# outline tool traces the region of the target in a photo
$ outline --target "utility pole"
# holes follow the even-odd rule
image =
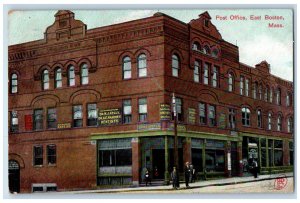
[[[175,166],[177,171],[179,170],[178,165],[179,167],[178,160],[178,145],[177,128],[177,117],[176,100],[175,95],[173,92],[172,99],[173,110],[174,120],[174,166]]]

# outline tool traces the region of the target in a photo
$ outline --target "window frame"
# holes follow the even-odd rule
[[[49,71],[48,69],[44,69],[42,72],[42,90],[46,90],[50,89],[50,78]]]
[[[56,89],[59,88],[63,87],[62,86],[62,68],[58,67],[57,69],[56,67],[55,73],[54,84]],[[58,74],[60,74],[60,79],[57,79]],[[58,87],[58,83],[59,81],[61,85],[59,86]]]
[[[123,124],[128,124],[132,123],[132,100],[130,99],[124,99],[122,102],[123,120],[122,118],[123,122]],[[125,115],[125,107],[127,107],[130,106],[130,114],[128,114],[126,113]]]
[[[57,146],[54,144],[48,144],[46,147],[47,164],[48,165],[56,165],[57,163]],[[49,151],[50,147],[54,147],[54,155],[49,155]],[[50,158],[52,158],[50,159],[54,158],[54,163],[50,163],[49,157]]]
[[[73,87],[76,86],[76,80],[75,67],[72,65],[71,64],[68,68],[68,85],[69,87]],[[74,77],[72,76],[71,78],[71,72],[73,72]],[[74,82],[71,82],[72,81]]]
[[[282,131],[282,121],[283,117],[280,113],[277,117],[277,131],[280,132]]]
[[[11,80],[10,89],[10,93],[13,94],[14,94],[18,93],[18,74],[16,73],[12,73],[10,78]],[[13,89],[16,88],[16,90]]]
[[[263,117],[261,109],[258,109],[257,112],[257,126],[258,128],[262,128],[263,126],[262,120],[263,121],[262,117]]]
[[[138,73],[138,78],[148,77],[147,76],[147,58],[146,54],[142,53],[140,54],[139,55],[137,59]],[[143,67],[142,68],[140,62],[143,61],[144,61],[145,66]],[[141,75],[141,71],[140,73],[141,70],[145,70],[145,75]]]
[[[43,145],[34,145],[33,148],[33,166],[43,166],[44,159],[43,158]],[[41,149],[41,154],[38,155],[38,158],[36,154],[36,149],[39,148]],[[39,161],[43,162],[41,164],[37,164],[37,159],[42,159]]]
[[[47,108],[47,129],[56,129],[57,127],[57,112],[55,107],[49,107],[51,108]],[[55,117],[55,121],[50,121],[53,123],[55,123],[55,127],[48,127],[50,126],[49,123],[49,117],[50,113],[49,115],[49,110],[55,110]],[[51,115],[54,114],[54,113],[51,113]]]
[[[194,82],[199,83],[200,83],[200,72],[201,70],[200,65],[202,63],[196,60],[194,62]]]
[[[272,113],[269,112],[268,114],[267,121],[268,121],[267,124],[267,130],[272,130]]]
[[[72,108],[72,127],[75,128],[79,128],[83,127],[83,105],[81,104],[76,104],[78,105],[73,105]],[[75,112],[78,112],[76,111],[75,111],[75,107],[76,107],[80,106],[81,110],[81,119],[75,119]],[[81,125],[79,126],[77,126],[77,123],[75,127],[75,122],[79,122],[77,121],[81,121]]]
[[[234,92],[234,77],[232,73],[229,73],[228,76],[228,91],[230,92]]]
[[[251,112],[249,108],[247,107],[242,107],[242,125],[245,127],[250,127],[251,125]]]
[[[128,80],[132,78],[132,68],[131,57],[127,56],[124,56],[122,60],[122,79],[124,80]],[[128,77],[126,73],[127,73],[127,72],[130,73]],[[127,66],[128,63],[128,68]]]
[[[138,98],[138,108],[139,122],[147,122],[148,118],[147,119],[148,115],[148,107],[147,102],[148,104],[147,97],[141,97],[143,98]],[[146,114],[145,112],[141,112],[140,109],[141,111],[141,106],[146,106]]]
[[[229,127],[230,129],[235,130],[236,128],[236,109],[230,108],[229,107],[228,119]]]
[[[212,70],[211,83],[212,87],[217,88],[219,87],[219,79],[218,81],[219,77],[219,67],[214,65],[212,69],[214,70]]]
[[[209,74],[210,70],[209,72],[210,66],[210,64],[208,63],[204,63],[203,70],[203,84],[205,85],[209,85],[209,81],[210,83],[209,78]]]
[[[80,67],[80,84],[83,85],[88,85],[89,83],[89,68],[87,63],[82,63]],[[86,72],[83,71],[86,70]]]
[[[43,116],[44,112],[42,108],[37,108],[39,109],[34,109],[33,116],[33,127],[35,131],[40,131],[44,129],[44,118],[43,120],[44,114]],[[41,118],[39,122],[40,122],[41,126],[41,128],[37,129],[37,121],[36,116],[38,115],[35,113],[39,111],[41,111],[41,114],[37,114],[42,116],[41,117]]]
[[[198,106],[199,110],[199,124],[202,125],[207,125],[207,110],[206,103],[202,102],[199,102],[198,104],[199,108]],[[204,116],[201,116],[201,112],[205,113],[204,114]],[[201,108],[201,104],[202,106],[205,108]]]
[[[172,62],[171,60],[172,66],[172,76],[175,77],[179,77],[180,73],[180,59],[178,55],[176,54],[172,54]],[[175,63],[176,65],[175,61],[177,61],[178,66],[176,67]],[[174,75],[174,71],[178,72],[177,73],[177,75]]]
[[[98,126],[98,114],[97,103],[87,103],[86,106],[87,111],[86,124],[87,127],[93,127]],[[89,118],[89,111],[92,110],[90,111],[95,110],[96,112],[96,117],[94,118]],[[92,105],[96,107],[94,108],[91,109],[90,106],[92,106]],[[94,123],[95,124],[90,124],[90,123]]]

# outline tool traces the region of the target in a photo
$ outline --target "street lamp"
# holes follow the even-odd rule
[[[173,92],[172,99],[173,112],[174,118],[174,165],[176,168],[176,170],[180,169],[178,167],[179,164],[178,163],[178,146],[177,129],[177,111],[175,94]]]

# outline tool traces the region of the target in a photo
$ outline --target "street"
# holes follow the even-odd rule
[[[185,185],[181,183],[181,189],[177,190],[167,190],[157,191],[153,190],[145,191],[132,191],[120,192],[118,193],[127,194],[142,194],[140,193],[149,194],[155,194],[153,193],[162,194],[167,194],[171,193],[178,194],[188,194],[209,193],[292,193],[293,191],[294,184],[293,182],[293,178],[289,177],[291,178],[287,178],[287,184],[283,188],[279,190],[275,189],[275,184],[276,186],[275,180],[277,179],[253,182],[247,183],[242,183],[230,185],[222,186],[211,186],[199,188],[195,188],[185,189]],[[193,183],[189,186],[193,187]]]

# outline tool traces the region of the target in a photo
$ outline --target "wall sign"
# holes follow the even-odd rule
[[[196,110],[193,108],[188,108],[188,123],[191,124],[195,124],[196,120]]]
[[[161,128],[161,123],[149,123],[151,124],[146,123],[144,124],[138,124],[138,131],[142,131],[153,130],[160,130]]]
[[[183,132],[187,130],[185,125],[179,124],[177,126],[177,131],[179,131]],[[168,130],[174,130],[174,123],[170,123]]]
[[[113,125],[120,124],[122,120],[122,118],[121,109],[117,108],[113,109],[109,109],[101,110],[99,111],[99,115],[98,119],[99,121],[99,125]]]
[[[71,123],[60,123],[62,124],[57,124],[57,128],[60,129],[72,128],[71,127]]]
[[[169,104],[168,104],[160,104],[160,120],[171,120],[171,114],[170,109],[171,111],[170,106]]]

